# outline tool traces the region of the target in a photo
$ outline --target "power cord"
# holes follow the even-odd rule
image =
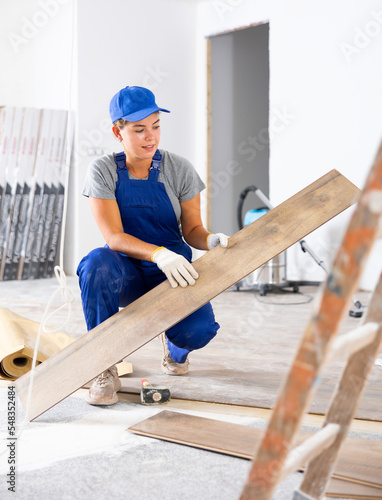
[[[273,301],[273,297],[270,298],[270,300],[264,300],[264,297],[260,298],[261,297],[256,294],[255,295],[255,299],[256,297],[257,301],[265,304],[284,305],[288,306],[289,305],[296,305],[305,304],[311,302],[313,298],[314,297],[310,295],[305,293],[286,290],[284,289],[279,289],[279,288],[272,291],[274,295],[275,294],[279,293],[281,295],[285,296],[285,294],[293,294],[293,296],[301,296],[306,298],[305,300],[289,302],[285,302]]]
[[[307,244],[305,240],[300,240],[300,244],[301,248],[304,253],[308,253],[315,261],[325,272],[328,276],[329,272],[324,264],[323,260],[319,259],[319,258]],[[362,317],[365,308],[357,298],[353,297],[353,303],[356,309],[349,309],[349,316],[353,317],[358,318]]]
[[[76,300],[73,291],[66,284],[66,275],[60,266],[56,266],[54,269],[55,274],[59,284],[59,288],[54,292],[49,300],[44,312],[37,336],[33,356],[32,364],[30,372],[30,380],[28,389],[26,409],[25,410],[25,417],[20,431],[16,438],[20,438],[26,426],[27,422],[29,422],[29,414],[32,396],[32,393],[38,349],[42,332],[48,333],[54,333],[63,329],[71,318],[71,304]],[[65,307],[68,307],[68,311],[66,319],[59,327],[53,330],[46,327],[48,320]],[[52,303],[55,298],[60,292],[65,303],[49,314],[48,313]]]

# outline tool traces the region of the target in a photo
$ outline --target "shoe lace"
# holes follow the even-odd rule
[[[112,378],[112,374],[111,374],[108,369],[107,371],[103,372],[98,376],[96,377],[95,381],[97,385],[104,385]]]

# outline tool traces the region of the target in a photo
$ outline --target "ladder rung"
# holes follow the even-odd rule
[[[340,429],[340,425],[336,424],[328,424],[291,451],[286,459],[280,481],[286,478],[290,474],[303,466],[308,464],[310,460],[311,460],[320,454],[325,449],[332,445]]]
[[[380,325],[374,322],[369,322],[364,325],[336,338],[333,342],[332,347],[328,353],[324,364],[328,364],[342,358],[347,357],[371,343],[374,339]]]

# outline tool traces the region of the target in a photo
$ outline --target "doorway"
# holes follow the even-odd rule
[[[231,235],[239,230],[237,219],[237,207],[240,194],[248,185],[256,185],[265,195],[269,197],[269,134],[268,130],[269,110],[269,22],[209,37],[209,136],[208,221],[209,231],[220,232]],[[263,205],[257,197],[249,195],[244,204],[243,213],[252,208],[258,208]]]

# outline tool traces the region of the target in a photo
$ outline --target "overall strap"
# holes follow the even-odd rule
[[[114,160],[117,166],[117,172],[126,168],[126,156],[124,152],[120,152],[114,156]]]
[[[152,162],[149,171],[149,179],[152,180],[158,180],[158,178],[160,171],[161,171],[160,166],[162,160],[162,156],[158,149],[157,149],[152,159]]]
[[[162,156],[158,148],[152,159],[152,162],[149,171],[149,178],[152,179],[157,180],[158,176],[160,172],[160,165],[162,160]],[[125,152],[122,152],[115,154],[114,159],[117,166],[117,171],[121,170],[126,169],[126,157]]]

